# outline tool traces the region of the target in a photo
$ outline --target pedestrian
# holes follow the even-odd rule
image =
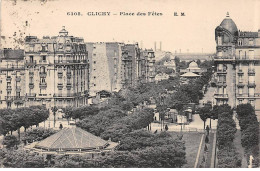
[[[208,124],[206,128],[207,134],[208,136],[209,134],[209,128]]]
[[[61,129],[59,130],[63,129],[63,125],[60,123],[59,129]]]
[[[166,124],[165,126],[165,130],[168,131],[168,125]]]

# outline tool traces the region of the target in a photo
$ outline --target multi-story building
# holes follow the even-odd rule
[[[86,43],[88,54],[90,66],[90,95],[95,96],[99,92],[103,90],[110,92],[116,92],[123,88],[130,86],[135,86],[138,82],[142,82],[153,81],[155,72],[154,71],[154,52],[151,50],[140,50],[137,44],[127,44],[115,42],[103,42],[99,43]]]
[[[25,84],[24,73],[25,75],[24,64],[24,50],[19,50],[5,49],[0,51],[0,108],[13,108],[20,107],[25,105],[25,98],[24,96],[25,92],[24,88]]]
[[[142,50],[141,48],[140,53],[140,59],[138,65],[138,77],[140,81],[140,82],[145,83],[150,82],[154,82],[155,80],[155,74],[156,76],[155,69],[155,58],[154,51],[152,49],[148,49]]]
[[[249,103],[254,106],[259,118],[260,116],[260,80],[255,78],[260,78],[260,30],[257,32],[247,32],[239,31],[236,25],[232,19],[228,15],[215,30],[215,39],[217,44],[216,49],[216,55],[214,59],[217,69],[216,73],[217,81],[217,87],[215,97],[217,104],[223,104],[227,103],[233,107],[239,104],[244,103]]]
[[[58,36],[50,37],[44,37],[40,39],[34,36],[27,36],[25,42],[25,80],[26,84],[24,87],[26,94],[25,93],[26,101],[26,106],[35,105],[40,105],[42,104],[47,106],[47,108],[54,106],[61,108],[67,106],[78,106],[87,104],[88,92],[88,66],[86,46],[83,39],[78,37],[69,36],[64,26]]]

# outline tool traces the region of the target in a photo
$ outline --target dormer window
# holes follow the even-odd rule
[[[249,39],[249,45],[252,45],[250,46],[254,45],[253,39]]]
[[[242,46],[242,39],[239,39],[238,42],[238,46]]]

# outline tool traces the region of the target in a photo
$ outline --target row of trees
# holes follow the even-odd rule
[[[106,140],[111,139],[111,141],[117,142],[122,140],[123,136],[124,138],[126,134],[132,132],[132,131],[148,127],[153,121],[153,118],[154,114],[153,110],[148,108],[143,108],[145,109],[139,110],[131,114],[124,117],[123,117],[107,127],[106,127],[105,131],[101,134],[101,137]]]
[[[35,141],[40,141],[44,139],[57,132],[58,131],[56,131],[52,129],[39,128],[35,128],[35,129],[30,130],[26,132],[25,133],[22,137],[21,140],[24,144],[31,143]],[[17,136],[12,135],[8,135],[4,137],[2,144],[8,149],[17,148],[17,145],[21,144],[20,143],[20,141],[15,137]]]
[[[217,141],[218,151],[217,155],[218,161],[218,167],[221,168],[236,168],[241,167],[241,160],[242,160],[237,151],[233,142],[234,138],[235,138],[235,134],[237,130],[236,128],[236,124],[232,117],[233,117],[233,112],[230,106],[224,105],[220,107],[222,112],[218,114],[218,118],[217,137]]]
[[[99,114],[88,116],[76,123],[77,126],[82,128],[91,133],[97,136],[99,136],[110,126],[114,123],[118,122],[120,118],[127,116],[127,112],[125,111],[119,110],[121,109],[111,108],[113,109],[103,110],[97,113]]]
[[[251,154],[254,158],[253,163],[254,167],[258,167],[259,165],[259,124],[256,117],[254,108],[249,103],[247,104],[241,104],[237,106],[237,113],[241,130],[241,143],[244,149],[249,163],[249,158]]]
[[[10,132],[12,135],[12,132],[18,130],[19,137],[20,139],[20,128],[23,127],[26,129],[34,125],[38,126],[41,122],[45,121],[49,116],[49,112],[46,108],[45,106],[32,106],[30,107],[26,107],[14,109],[0,109],[0,134],[4,135],[4,136]]]
[[[152,109],[145,108],[145,109],[140,110],[136,111],[132,114],[127,115],[127,111],[122,110],[117,108],[109,108],[111,109],[103,110],[99,111],[98,114],[94,115],[90,115],[86,117],[82,120],[76,123],[76,125],[97,136],[101,136],[102,138],[107,140],[110,138],[111,140],[116,142],[119,141],[122,136],[126,133],[128,133],[134,130],[135,130],[147,127],[153,120],[153,118],[154,114]]]

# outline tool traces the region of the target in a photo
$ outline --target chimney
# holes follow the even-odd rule
[[[162,51],[162,42],[160,40],[160,51]]]
[[[156,51],[156,40],[154,43],[154,51]]]

